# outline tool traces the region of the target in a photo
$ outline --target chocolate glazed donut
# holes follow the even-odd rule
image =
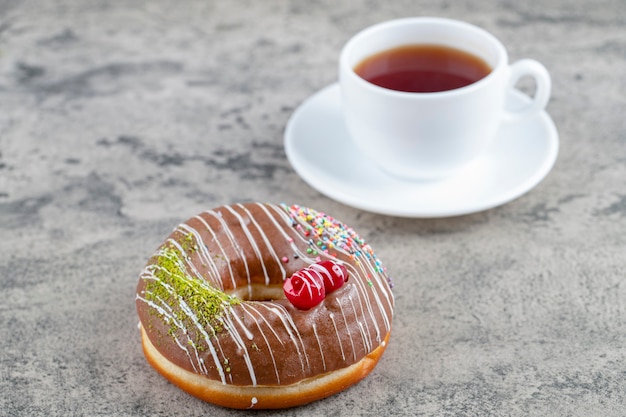
[[[385,348],[390,334],[394,301],[387,272],[369,245],[350,228],[324,213],[298,206],[248,203],[221,207],[201,213],[177,227],[149,260],[139,279],[136,300],[144,351],[149,362],[169,380],[191,394],[215,404],[235,408],[280,408],[304,404],[333,394],[361,380],[372,370]],[[293,274],[321,261],[331,261],[347,272],[347,281],[326,295],[317,305],[305,310],[296,307],[284,296],[283,285]]]

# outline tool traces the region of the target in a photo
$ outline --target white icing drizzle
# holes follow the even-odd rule
[[[245,312],[254,317],[254,315],[250,312],[253,311],[258,315],[255,317],[257,322],[257,326],[260,328],[258,321],[259,320],[264,322],[275,337],[278,342],[284,347],[284,342],[279,336],[274,328],[270,324],[267,320],[265,316],[259,311],[258,311],[256,307],[257,303],[251,303],[253,302],[242,305]],[[258,303],[259,307],[268,308],[267,303]],[[263,332],[263,336],[265,336]]]
[[[258,399],[256,397],[252,397],[251,399],[251,403],[249,407],[248,407],[249,409],[254,407],[258,402]]]
[[[312,264],[316,262],[316,256],[311,256],[304,250],[300,249],[296,242],[296,238],[301,243],[307,243],[310,239],[298,234],[295,238],[286,233],[283,228],[285,224],[291,224],[291,218],[282,210],[276,206],[267,206],[260,203],[256,204],[264,210],[267,213],[269,218],[275,226],[275,231],[278,231],[290,244],[291,249],[294,255],[306,261],[307,264]],[[276,214],[283,222],[282,226],[276,219]],[[274,215],[270,214],[268,207],[274,211]]]
[[[321,344],[315,323],[312,324],[313,331],[315,335],[319,348],[323,366],[324,371],[327,371],[326,364],[323,352],[322,344]]]
[[[137,294],[136,299],[146,303],[159,312],[165,319],[167,323],[171,323],[170,322],[180,329],[184,329],[180,322],[177,321],[170,313],[165,311],[162,307],[138,295]],[[195,372],[199,372],[187,348],[182,344],[180,342],[178,338],[174,337],[176,343],[186,354],[189,359],[190,363],[193,368]],[[198,354],[197,350],[194,345],[194,347],[196,358],[198,358]],[[185,331],[186,334],[186,328]]]
[[[248,285],[250,289],[251,279],[249,267],[247,262],[247,258],[244,252],[239,245],[236,239],[228,226],[224,220],[221,212],[216,212],[211,210],[205,212],[205,213],[214,217],[219,221],[221,226],[220,230],[226,233],[235,251],[237,252],[245,267]],[[234,279],[234,275],[232,269],[230,271],[231,275]],[[252,295],[251,290],[249,290],[249,298]]]
[[[200,323],[197,317],[185,302],[179,297],[178,297],[180,309],[191,319],[197,330],[201,333],[205,340],[209,348],[211,356],[213,359],[217,369],[218,369],[222,383],[226,383],[225,378],[224,370],[220,362],[220,358],[218,356],[216,351],[211,342],[209,335],[204,328]]]
[[[378,327],[376,318],[373,311],[369,298],[367,295],[369,292],[366,287],[370,284],[357,280],[357,284],[360,288],[360,290],[357,294],[358,300],[358,304],[360,308],[362,318],[365,314],[366,309],[371,319],[372,320],[365,320],[365,329],[367,332],[367,337],[370,342],[369,343],[371,346],[371,334],[369,326],[370,322],[374,325],[377,336],[377,341],[381,340],[380,339],[380,332]],[[361,262],[361,267],[365,276],[369,276],[367,270],[363,269],[363,262]],[[349,302],[353,303],[353,299],[351,297]],[[368,282],[372,282],[369,279]]]
[[[197,268],[191,261],[190,257],[179,242],[173,239],[168,239],[167,242],[176,248],[182,255],[182,259],[185,263],[183,269],[192,271],[191,275],[200,280],[198,281],[203,283],[204,279],[201,273]],[[207,283],[204,287],[208,287],[211,285]]]
[[[281,259],[279,257],[276,253],[270,241],[262,227],[258,223],[252,214],[243,205],[239,204],[238,207],[242,209],[246,213],[250,219],[252,224],[254,224],[257,230],[264,242],[268,250],[281,270],[282,280],[283,281],[287,278],[287,274],[285,269],[282,265]],[[269,284],[270,281],[271,280],[264,267],[264,271],[266,272],[266,284]]]
[[[291,317],[281,304],[274,304],[274,307],[269,307],[269,310],[276,314],[283,324],[285,329],[288,333],[291,339],[296,347],[298,355],[300,359],[302,366],[303,375],[306,373],[304,363],[302,360],[303,356],[307,366],[310,370],[310,366],[307,353],[306,352],[306,347],[298,330],[293,321]],[[294,336],[294,332],[297,337],[297,341]],[[300,347],[303,347],[301,352]]]
[[[342,342],[341,343],[341,338],[338,330],[337,325],[334,319],[334,314],[332,313],[330,313],[329,317],[331,320],[333,324],[340,348],[342,357],[342,360],[346,361],[345,360],[345,355]]]
[[[159,279],[152,273],[151,268],[147,268],[145,272],[149,272],[150,278],[159,282],[170,294],[175,296],[181,309],[192,322],[197,330],[204,337],[205,341],[209,348],[212,357],[220,376],[222,383],[226,383],[225,378],[224,371],[222,367],[218,356],[211,342],[208,334],[200,323],[197,317],[189,307],[185,301],[181,298],[171,286]],[[184,334],[188,334],[188,331],[181,322],[179,327],[178,322],[173,315],[168,313],[165,316],[181,329]],[[168,256],[165,252],[161,251],[158,253],[162,256]],[[185,280],[189,278],[185,275],[178,277]],[[179,263],[178,259],[169,259]],[[158,310],[162,315],[164,310]],[[142,301],[148,302],[144,297]],[[160,267],[156,266],[153,268],[157,269]],[[204,373],[206,373],[206,368],[204,368]],[[180,346],[180,342],[176,344]],[[193,361],[191,361],[192,367],[193,365]],[[161,270],[166,271],[161,268]]]
[[[197,273],[205,279],[210,280],[211,285],[217,288],[224,288],[219,273],[218,268],[214,261],[211,257],[205,245],[201,243],[196,243],[194,247],[200,258],[201,264],[209,269],[209,275],[201,274],[193,264],[191,265]],[[194,238],[193,242],[202,242],[200,232],[186,224],[182,224],[175,230],[185,235],[191,234]]]
[[[236,212],[233,208],[229,206],[224,207],[229,211],[239,220],[241,229],[247,237],[250,244],[253,250],[259,261],[264,273],[265,280],[265,284],[269,286],[269,276],[259,247],[256,241],[253,237],[249,229],[240,214]]]
[[[363,342],[363,344],[369,352],[369,345],[368,341],[371,340],[368,327],[364,328],[362,322],[358,318],[360,316],[362,317],[364,313],[362,303],[359,303],[361,314],[357,312],[352,296],[348,296],[349,301],[352,308],[357,318],[357,323],[358,325]]]
[[[202,223],[206,228],[207,231],[211,234],[213,241],[218,247],[220,251],[220,254],[224,259],[229,272],[229,276],[231,280],[232,286],[234,289],[236,286],[235,276],[228,256],[221,242],[218,238],[214,230],[213,230],[202,216],[198,215],[193,218],[196,219]],[[211,256],[208,252],[208,250],[204,244],[201,244],[203,251],[206,251],[206,257],[210,259],[213,265],[214,263]],[[218,272],[216,271],[216,278],[219,282],[220,280],[218,288],[223,288],[223,286]]]
[[[236,329],[235,322],[237,322],[248,338],[250,340],[254,337],[238,318],[237,314],[234,314],[232,307],[229,311],[230,314],[225,314],[218,319],[225,325],[225,329],[235,342],[238,349],[242,349],[244,353],[243,358],[248,370],[253,385],[257,385],[256,379],[256,375],[245,343],[239,332]]]
[[[351,346],[351,350],[353,355],[353,358],[356,362],[356,352],[355,348],[354,343],[348,322],[342,305],[340,304],[339,306],[342,313],[342,316],[344,323],[346,329],[348,334]]]
[[[274,371],[276,376],[276,383],[280,385],[280,376],[274,355],[273,350],[264,332],[260,331],[259,334],[260,333],[265,342],[266,348],[271,358],[274,367]],[[259,325],[259,320],[264,322],[267,323],[266,319],[262,315],[254,316],[249,310],[249,305],[244,305],[244,311],[249,315],[253,317],[258,320],[254,320],[258,327],[261,331],[260,323]],[[273,332],[279,342],[283,345],[283,341],[279,339],[274,329],[273,330],[270,325],[270,331]],[[258,311],[253,308],[250,309],[258,313]]]

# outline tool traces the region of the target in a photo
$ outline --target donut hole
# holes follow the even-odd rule
[[[286,299],[282,285],[269,285],[253,284],[248,286],[242,287],[229,291],[229,294],[238,298],[244,301],[271,301],[279,299]]]

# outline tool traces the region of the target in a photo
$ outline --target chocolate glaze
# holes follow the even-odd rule
[[[138,282],[136,304],[141,323],[154,346],[174,364],[223,383],[237,385],[285,385],[351,365],[378,347],[390,330],[394,303],[386,271],[371,249],[353,230],[325,214],[297,206],[248,203],[221,207],[201,213],[175,228],[147,264]],[[321,304],[309,310],[298,310],[287,299],[255,300],[256,286],[282,286],[283,281],[298,270],[325,258],[345,264],[350,278],[342,287],[328,295]],[[172,274],[197,283],[222,298],[198,302],[170,281]],[[235,291],[242,296],[243,300],[224,295]],[[179,266],[173,269],[162,261],[166,258]],[[201,304],[214,303],[207,308]]]

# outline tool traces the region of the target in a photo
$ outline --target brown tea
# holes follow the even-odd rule
[[[381,87],[406,92],[440,92],[460,88],[473,83],[487,76],[491,71],[490,66],[481,58],[461,50],[441,45],[416,44],[398,47],[381,52],[367,58],[359,63],[353,70],[364,79]]]

